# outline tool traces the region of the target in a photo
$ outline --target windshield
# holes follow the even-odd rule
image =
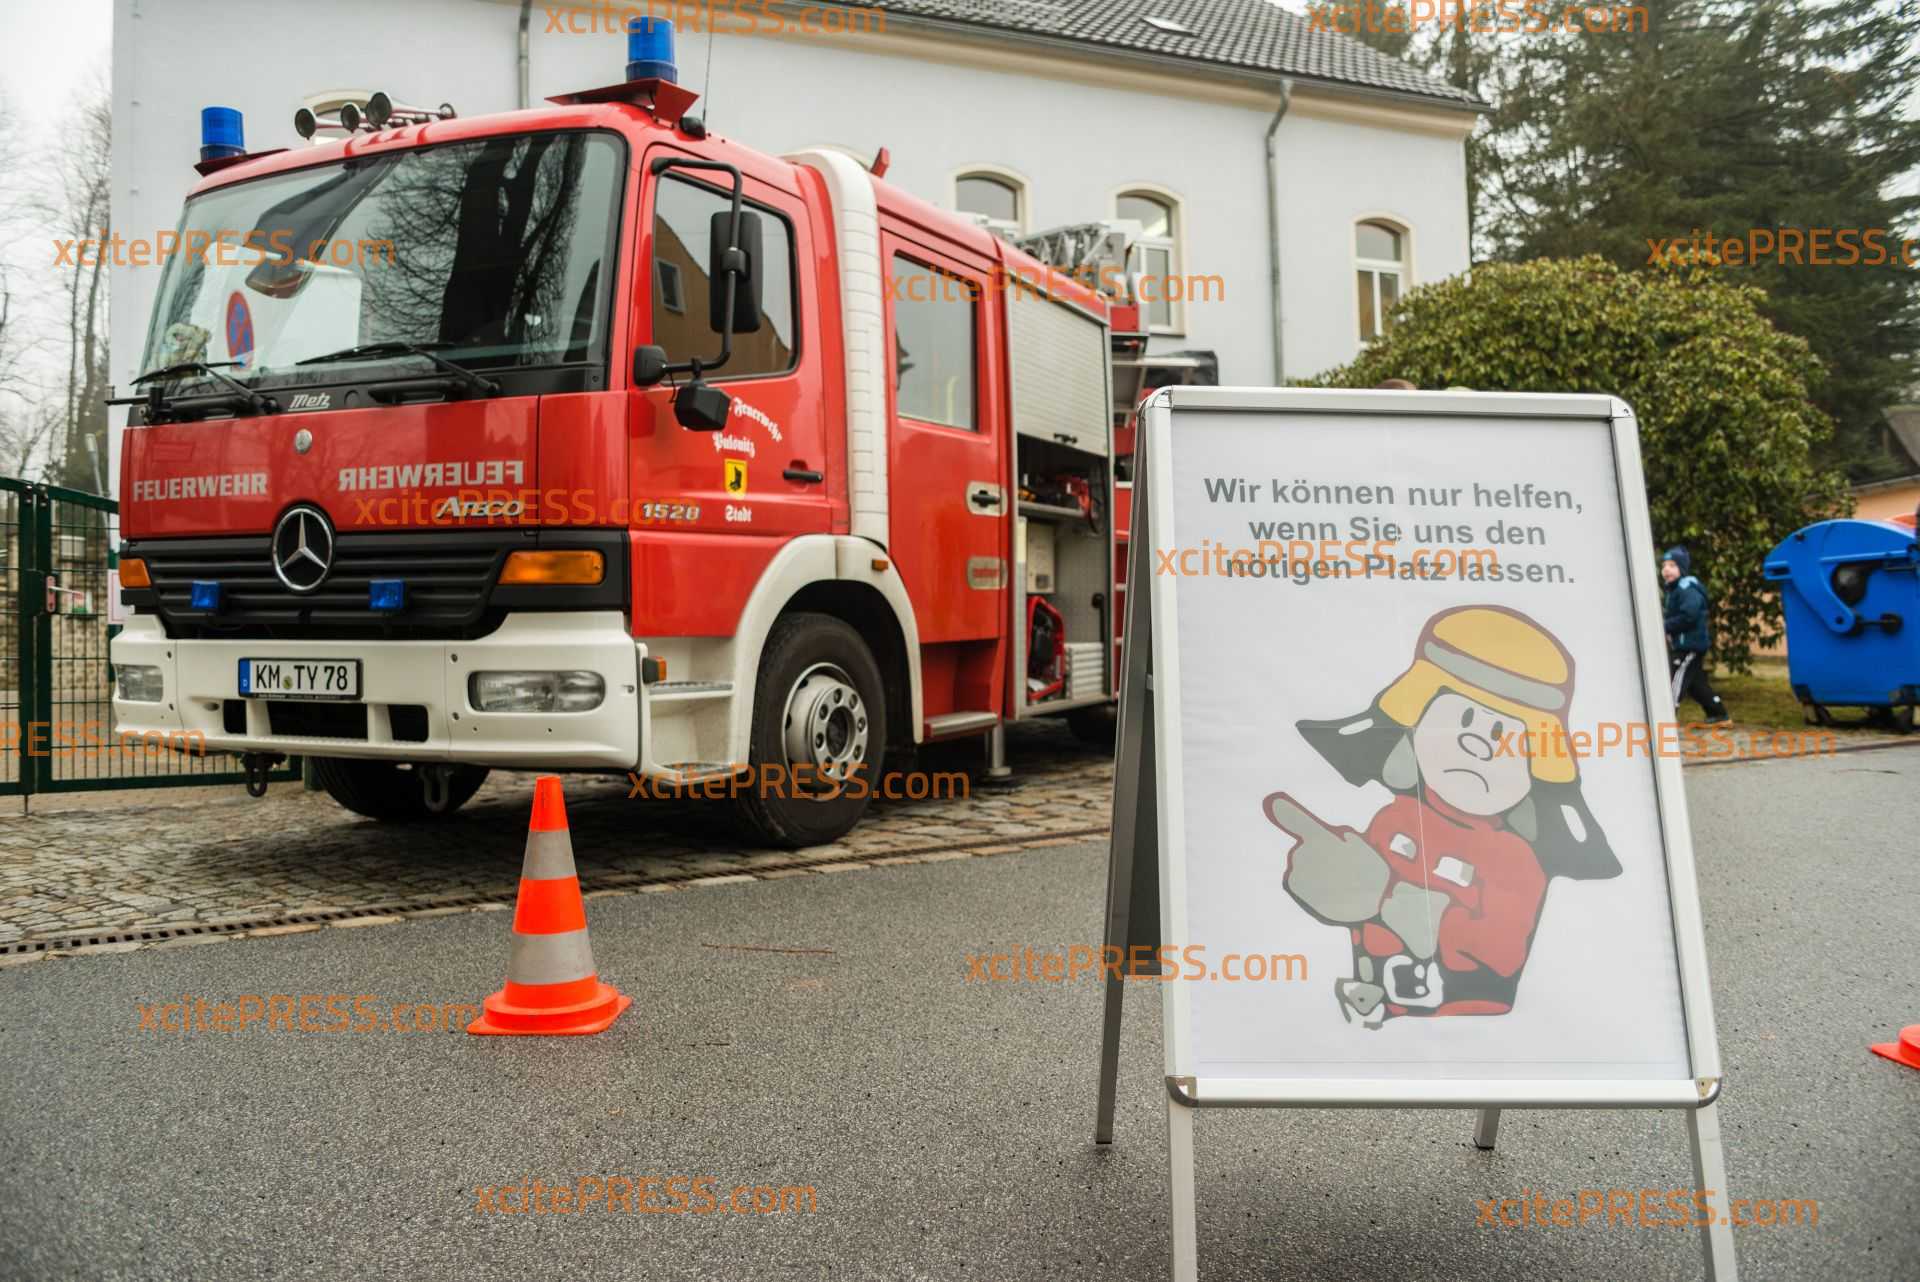
[[[357,159],[218,189],[189,202],[157,298],[141,373],[193,361],[234,364],[223,372],[248,384],[337,380],[361,363],[415,360],[388,351],[356,361],[294,369],[296,362],[366,344],[398,341],[423,345],[466,367],[515,367],[604,362],[613,241],[623,164],[621,143],[607,134],[554,132],[489,139]]]

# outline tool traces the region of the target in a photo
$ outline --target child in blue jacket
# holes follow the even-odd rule
[[[1708,596],[1697,578],[1691,574],[1690,555],[1685,547],[1676,545],[1664,552],[1661,568],[1665,628],[1668,645],[1673,697],[1677,708],[1683,698],[1691,698],[1701,706],[1709,723],[1722,723],[1732,720],[1721,698],[1710,686],[1706,670],[1706,656],[1711,644]]]

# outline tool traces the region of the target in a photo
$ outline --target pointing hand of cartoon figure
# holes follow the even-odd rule
[[[1317,836],[1332,837],[1338,836],[1284,792],[1275,792],[1266,798],[1262,806],[1270,822],[1283,831],[1297,838]]]
[[[1285,793],[1273,793],[1264,800],[1263,809],[1270,822],[1297,840],[1290,857],[1283,885],[1298,902],[1317,918],[1333,924],[1352,924],[1375,917],[1390,874],[1385,863],[1360,833],[1329,828]]]

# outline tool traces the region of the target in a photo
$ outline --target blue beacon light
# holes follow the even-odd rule
[[[201,114],[202,132],[201,161],[206,161],[244,155],[245,151],[242,114],[236,109],[216,106],[203,108]]]
[[[372,611],[384,613],[397,613],[405,608],[406,596],[406,585],[403,579],[374,579],[369,584],[369,606]]]
[[[628,28],[628,45],[626,74],[628,82],[655,78],[677,84],[677,69],[674,59],[674,29],[672,23],[665,18],[637,17],[630,20]]]

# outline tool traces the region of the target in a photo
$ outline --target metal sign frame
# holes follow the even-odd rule
[[[1604,423],[1609,431],[1643,697],[1649,719],[1675,719],[1666,669],[1663,620],[1645,604],[1658,599],[1637,422],[1626,403],[1608,396],[1182,387],[1161,389],[1142,405],[1136,467],[1107,902],[1107,944],[1188,944],[1179,683],[1153,676],[1179,672],[1176,586],[1147,568],[1153,547],[1174,547],[1173,512],[1164,500],[1181,412],[1416,417],[1440,433],[1450,420],[1496,418]],[[1716,1098],[1722,1083],[1689,823],[1679,759],[1659,754],[1652,762],[1690,1075],[1677,1080],[1291,1080],[1197,1077],[1187,985],[1162,983],[1170,1166],[1173,1277],[1179,1282],[1197,1278],[1192,1110],[1204,1107],[1322,1107],[1457,1108],[1478,1110],[1474,1143],[1491,1150],[1503,1108],[1671,1108],[1687,1114],[1696,1190],[1711,1190],[1712,1223],[1700,1228],[1709,1282],[1737,1282]],[[1124,979],[1107,975],[1095,1143],[1112,1143]]]

